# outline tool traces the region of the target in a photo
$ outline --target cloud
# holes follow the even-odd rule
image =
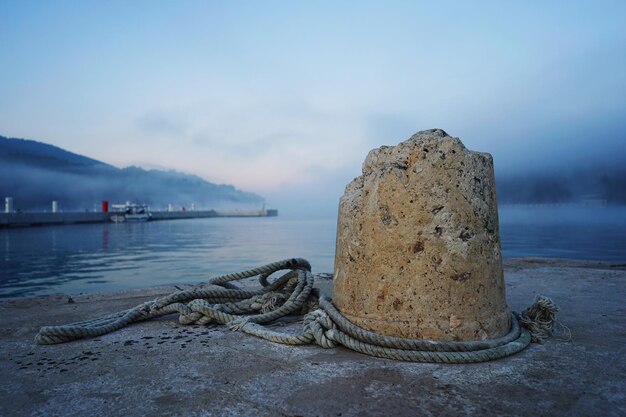
[[[1,78],[0,123],[10,135],[41,139],[122,167],[141,162],[193,173],[215,182],[230,183],[247,190],[276,195],[337,193],[357,173],[370,148],[398,143],[420,130],[438,127],[462,139],[468,148],[493,153],[497,169],[533,169],[540,164],[571,164],[577,159],[603,154],[617,160],[624,149],[626,42],[621,2],[599,8],[592,5],[555,6],[513,5],[504,7],[397,4],[351,6],[302,3],[252,9],[237,2],[219,7],[209,6],[201,14],[196,4],[151,9],[149,14],[120,13],[107,6],[108,14],[94,13],[98,20],[77,19],[73,27],[61,19],[44,18],[32,25],[42,33],[15,26],[15,34],[0,46],[12,60]],[[24,19],[8,18],[5,31]],[[43,56],[47,58],[45,66],[35,65]],[[62,6],[52,8],[61,15],[66,12]],[[114,26],[122,15],[126,24]],[[113,38],[109,27],[118,28]]]
[[[334,172],[345,171],[346,164],[358,168],[364,155],[370,147],[363,133],[365,122],[357,112],[339,112],[317,107],[314,103],[303,99],[293,100],[276,97],[255,97],[248,95],[246,100],[235,102],[218,98],[200,101],[174,109],[161,108],[136,118],[140,140],[129,143],[129,155],[139,152],[140,145],[148,142],[157,135],[161,143],[171,145],[146,147],[143,153],[145,161],[158,161],[161,166],[165,160],[171,168],[196,174],[218,183],[233,183],[239,187],[260,192],[280,189],[288,185],[300,184],[303,188],[320,181],[320,173],[325,173],[326,177],[332,177]],[[184,113],[184,123],[180,121]]]
[[[151,112],[139,117],[134,120],[134,124],[135,128],[147,134],[154,135],[164,135],[168,136],[177,135],[185,135],[186,129],[186,124],[172,114],[164,114],[160,112]]]

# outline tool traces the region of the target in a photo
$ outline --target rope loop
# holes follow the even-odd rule
[[[231,330],[239,331],[277,343],[291,345],[316,344],[324,348],[333,348],[340,345],[352,350],[377,357],[416,362],[467,363],[487,361],[506,357],[522,350],[533,341],[542,343],[554,330],[558,308],[549,297],[537,296],[534,303],[519,316],[512,315],[511,329],[508,334],[499,338],[481,341],[453,342],[392,337],[375,333],[351,323],[332,305],[332,300],[313,287],[314,279],[309,262],[300,258],[290,258],[245,271],[210,278],[206,285],[200,285],[188,290],[177,291],[165,296],[140,304],[136,307],[99,318],[60,326],[47,326],[41,328],[34,341],[39,344],[54,344],[79,339],[98,336],[118,330],[130,324],[178,312],[178,321],[182,324],[208,325],[215,323],[225,325]],[[296,333],[280,332],[268,329],[263,323],[284,323],[277,320],[293,314],[303,315],[301,332]],[[257,276],[261,289],[252,291],[239,288],[230,282]],[[270,283],[269,277],[280,271],[287,271]]]
[[[328,337],[327,333],[328,331],[336,328],[335,322],[334,324],[326,312],[320,309],[317,309],[306,314],[303,321],[303,333],[312,335],[315,342],[320,346],[324,348],[334,348],[338,344]]]

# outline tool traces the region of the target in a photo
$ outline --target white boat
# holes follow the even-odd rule
[[[125,204],[117,204],[112,205],[112,210],[115,214],[111,215],[111,221],[116,223],[127,222],[143,222],[151,220],[152,214],[148,206],[143,204],[133,204],[127,203]]]

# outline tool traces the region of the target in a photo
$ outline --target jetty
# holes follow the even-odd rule
[[[60,212],[20,212],[0,213],[0,228],[15,227],[23,227],[53,225],[60,225],[90,223],[106,223],[111,222],[111,216],[116,212]],[[259,210],[235,210],[225,211],[215,210],[159,211],[151,211],[152,215],[151,221],[206,218],[217,217],[272,217],[278,215],[278,211],[274,209],[263,209]]]
[[[626,317],[626,265],[601,262],[537,259],[504,260],[507,304],[518,312],[530,304],[538,293],[551,296],[560,307],[558,319],[571,330],[571,340],[555,335],[543,344],[533,344],[518,354],[492,362],[460,365],[412,363],[369,357],[343,348],[323,349],[318,346],[291,346],[276,344],[219,326],[182,326],[173,315],[157,320],[142,322],[96,338],[55,345],[36,345],[33,338],[41,326],[62,324],[98,317],[174,291],[174,287],[79,295],[54,295],[0,301],[0,313],[4,319],[0,325],[0,396],[0,415],[50,415],[79,416],[85,414],[138,416],[147,415],[292,416],[437,415],[526,416],[549,415],[586,416],[590,415],[621,416],[626,415],[626,374],[624,321]],[[296,316],[276,328],[286,332],[303,325]],[[333,281],[316,275],[316,286],[329,293]]]

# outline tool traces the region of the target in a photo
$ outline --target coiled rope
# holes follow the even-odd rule
[[[130,324],[178,312],[180,323],[205,325],[213,323],[226,325],[232,330],[239,331],[274,342],[290,345],[316,344],[324,348],[331,348],[341,345],[349,349],[372,356],[413,362],[460,363],[484,362],[509,356],[522,350],[533,341],[541,342],[551,333],[554,326],[558,309],[548,297],[538,297],[533,305],[518,316],[512,314],[510,332],[499,338],[480,341],[451,342],[393,337],[374,333],[350,322],[335,308],[330,299],[313,287],[314,279],[310,264],[305,259],[288,259],[241,272],[215,277],[208,281],[211,286],[198,286],[192,289],[179,291],[141,304],[133,308],[99,318],[60,326],[47,326],[41,328],[34,341],[39,344],[57,344],[79,339],[99,336],[122,328]],[[262,325],[291,314],[304,314],[302,330],[296,334],[270,330]],[[240,289],[230,282],[257,276],[262,289],[253,291]],[[277,271],[288,271],[271,283],[267,279]]]

